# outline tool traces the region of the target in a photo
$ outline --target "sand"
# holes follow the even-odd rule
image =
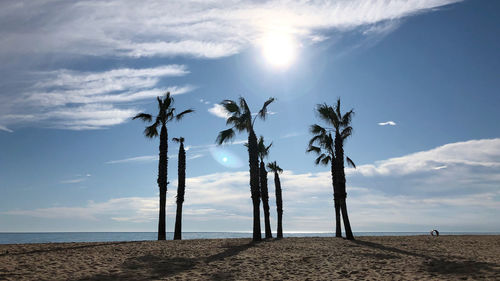
[[[248,239],[219,239],[203,240],[85,243],[64,243],[0,245],[0,280],[388,280],[500,280],[500,236],[401,236],[399,237],[358,237],[356,241],[350,241],[338,238],[289,238],[253,243]]]

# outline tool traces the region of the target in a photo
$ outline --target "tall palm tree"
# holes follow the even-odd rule
[[[239,97],[238,103],[232,100],[225,100],[220,103],[229,115],[226,121],[226,125],[231,125],[231,128],[221,131],[216,140],[217,144],[221,145],[222,143],[230,141],[235,135],[235,131],[248,133],[248,146],[250,177],[250,188],[253,207],[253,241],[261,241],[260,212],[259,168],[258,157],[258,151],[257,138],[253,128],[257,117],[265,120],[267,113],[267,106],[275,100],[274,98],[269,98],[255,117],[253,117],[246,101],[243,97]]]
[[[310,140],[309,145],[307,152],[315,152],[318,156],[315,161],[315,165],[326,165],[330,164],[331,171],[332,183],[334,194],[334,206],[335,214],[336,232],[336,237],[342,237],[341,230],[340,203],[339,199],[340,195],[336,181],[334,163],[333,159],[335,158],[334,140],[331,134],[324,128],[319,125],[315,124],[311,126],[310,130],[314,137]]]
[[[275,160],[274,162],[268,163],[267,166],[273,173],[274,171],[275,192],[277,209],[277,238],[283,238],[282,221],[283,209],[282,192],[279,174],[283,172],[283,171],[277,164]]]
[[[186,155],[184,147],[184,137],[174,138],[172,140],[180,144],[179,148],[178,157],[178,182],[177,197],[176,201],[177,205],[175,227],[174,236],[174,240],[181,240],[182,218],[182,209],[184,200],[185,190],[186,163]]]
[[[173,106],[174,100],[170,95],[169,91],[162,97],[157,97],[158,107],[158,114],[154,116],[150,114],[140,113],[131,119],[140,119],[146,122],[151,122],[155,116],[155,119],[154,123],[146,127],[144,131],[145,136],[149,138],[153,138],[158,136],[158,127],[160,127],[159,163],[158,166],[158,176],[157,181],[159,188],[159,192],[160,198],[159,202],[160,208],[159,212],[158,235],[158,240],[166,240],[166,199],[168,182],[167,181],[168,157],[168,138],[167,123],[175,119],[177,121],[181,119],[188,113],[194,112],[194,109],[189,109],[177,114],[176,115],[176,110]]]
[[[352,109],[344,114],[341,113],[340,99],[338,99],[335,108],[326,104],[321,104],[317,105],[316,110],[320,118],[327,123],[330,127],[322,127],[316,124],[311,126],[311,131],[314,135],[310,141],[308,151],[316,152],[320,156],[316,159],[316,163],[326,164],[331,163],[332,175],[332,180],[334,187],[334,194],[336,209],[337,231],[339,227],[339,208],[342,215],[347,239],[354,239],[348,216],[346,201],[346,183],[344,167],[344,157],[347,162],[347,164],[355,168],[354,162],[348,157],[344,155],[343,145],[346,139],[352,135],[353,128],[350,126],[354,112]],[[321,152],[322,148],[327,154]],[[336,137],[331,137],[333,132]],[[316,142],[319,146],[313,146]],[[338,235],[336,230],[336,237]]]
[[[270,222],[269,199],[268,190],[267,175],[267,171],[265,165],[264,159],[268,156],[270,148],[272,145],[272,143],[267,146],[264,143],[264,139],[261,135],[258,141],[258,150],[260,161],[259,175],[260,177],[260,189],[264,212],[265,226],[265,235],[266,239],[272,238],[272,234]]]

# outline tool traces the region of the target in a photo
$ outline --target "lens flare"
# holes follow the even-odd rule
[[[218,147],[210,148],[210,152],[212,156],[217,162],[223,166],[231,168],[239,168],[243,166],[243,161],[236,155],[230,151],[226,149]]]

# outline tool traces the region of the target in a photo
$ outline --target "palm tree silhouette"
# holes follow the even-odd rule
[[[155,117],[155,122],[146,128],[144,131],[145,136],[149,138],[153,138],[158,136],[158,127],[161,126],[160,135],[159,155],[158,174],[157,182],[159,187],[159,193],[160,197],[159,204],[160,204],[158,230],[158,240],[166,240],[166,198],[168,181],[167,183],[168,155],[168,138],[167,123],[174,119],[178,121],[188,113],[195,112],[192,108],[175,115],[176,109],[172,106],[175,100],[170,96],[170,92],[168,92],[162,97],[157,97],[158,105],[158,113]],[[154,116],[150,114],[140,113],[131,119],[140,119],[146,122],[151,122]]]
[[[280,182],[279,173],[282,173],[283,171],[277,164],[275,160],[274,162],[268,163],[267,166],[273,173],[274,171],[275,192],[277,209],[277,238],[283,238],[282,221],[283,210],[282,191]]]
[[[268,190],[267,175],[267,171],[265,167],[264,159],[268,156],[270,148],[272,145],[272,143],[267,146],[264,143],[264,139],[261,135],[258,141],[258,150],[260,161],[260,167],[259,171],[260,181],[260,189],[264,212],[265,226],[265,235],[266,239],[272,238],[272,234],[270,222],[269,199]]]
[[[226,121],[226,125],[232,125],[231,128],[219,132],[216,142],[220,145],[231,140],[235,135],[235,130],[248,133],[248,145],[250,181],[250,187],[253,206],[253,241],[261,241],[260,212],[260,201],[259,178],[258,148],[256,135],[254,131],[254,124],[257,117],[265,120],[267,113],[267,106],[275,100],[274,98],[269,98],[255,117],[253,117],[246,101],[243,97],[239,97],[239,103],[232,100],[225,100],[220,103],[229,115]]]
[[[346,202],[346,183],[344,167],[344,157],[346,158],[347,164],[355,168],[355,164],[349,157],[345,157],[343,147],[345,140],[352,135],[353,128],[350,126],[354,112],[352,109],[344,114],[341,113],[340,99],[338,99],[335,108],[326,104],[318,104],[316,108],[319,117],[331,127],[325,127],[315,124],[311,126],[310,130],[313,136],[309,143],[308,152],[313,152],[317,153],[316,164],[321,164],[326,165],[330,162],[331,166],[332,181],[334,192],[334,196],[336,220],[336,237],[341,237],[340,214],[341,212],[347,239],[354,239],[348,216]],[[334,131],[335,137],[331,136]]]
[[[174,236],[174,240],[181,240],[182,226],[182,207],[184,201],[185,189],[186,164],[186,155],[184,147],[184,137],[174,138],[172,140],[180,144],[179,148],[178,159],[178,180],[177,197],[176,201],[177,205],[176,215]]]

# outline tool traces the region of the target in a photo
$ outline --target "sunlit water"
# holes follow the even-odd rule
[[[44,232],[42,233],[0,233],[0,244],[37,243],[66,242],[98,242],[121,241],[136,241],[157,240],[157,232]],[[182,239],[204,239],[227,238],[252,238],[252,233],[226,232],[185,232]],[[427,232],[354,232],[354,236],[396,236],[419,235],[431,235]],[[284,237],[333,237],[335,233],[284,233]],[[496,232],[440,232],[441,235],[498,235],[500,233]],[[173,240],[173,233],[169,232],[166,239]]]

